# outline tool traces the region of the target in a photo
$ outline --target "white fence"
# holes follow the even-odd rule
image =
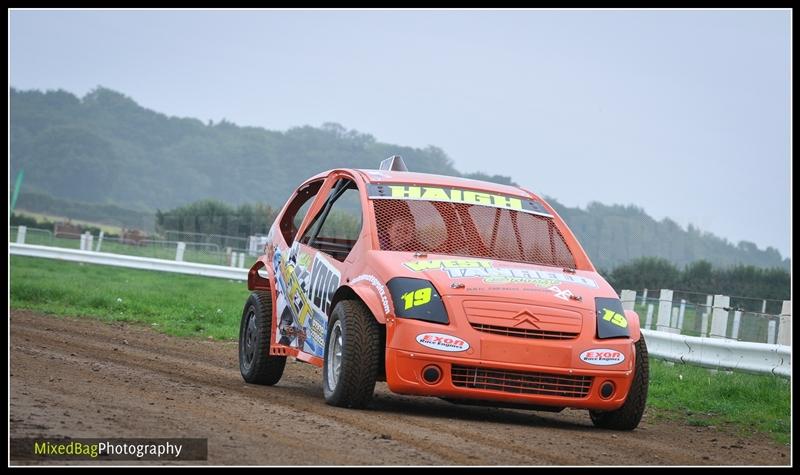
[[[746,371],[758,373],[769,373],[785,377],[791,377],[791,346],[784,345],[744,342],[728,339],[705,337],[696,337],[655,330],[645,329],[643,324],[643,332],[647,340],[648,352],[655,357],[671,361],[714,368]],[[248,269],[124,255],[26,244],[9,243],[9,254],[150,270],[161,271],[238,280],[247,280]],[[623,292],[623,300],[631,294]]]
[[[9,242],[76,249],[160,259],[169,259],[215,265],[225,265],[242,268],[249,267],[260,254],[256,239],[251,239],[250,248],[242,249],[231,247],[223,247],[213,242],[207,242],[212,238],[232,238],[224,236],[206,236],[187,232],[188,237],[196,237],[198,241],[159,240],[149,239],[124,239],[120,237],[108,237],[102,230],[96,237],[88,232],[78,234],[59,232],[56,236],[51,231],[12,225],[9,229]],[[263,251],[263,245],[259,248]]]
[[[99,252],[23,244],[9,243],[9,254],[16,255],[54,259],[148,270],[169,272],[246,281],[249,269],[168,260]]]
[[[622,289],[621,298],[624,308],[637,311],[640,317],[641,328],[663,332],[691,336],[735,340],[745,342],[776,344],[791,346],[791,301],[753,299],[720,295],[709,295],[684,291],[674,291],[669,289],[651,290],[648,298],[648,289],[644,289],[640,300],[636,291]]]

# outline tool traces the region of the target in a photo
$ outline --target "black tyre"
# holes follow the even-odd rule
[[[325,399],[328,404],[341,407],[364,408],[371,400],[379,373],[382,354],[384,350],[381,336],[382,327],[375,319],[367,307],[362,302],[354,300],[343,300],[336,305],[329,321],[324,355],[323,378],[323,386]]]
[[[635,344],[636,356],[634,379],[625,402],[620,408],[614,411],[589,411],[593,424],[598,427],[617,430],[634,430],[638,425],[644,412],[646,403],[649,381],[649,370],[648,355],[644,335],[641,335],[640,339]]]
[[[239,356],[240,370],[244,380],[248,383],[266,385],[274,385],[279,381],[284,371],[286,360],[285,356],[269,355],[270,334],[272,321],[272,302],[271,295],[267,292],[252,292],[244,307],[240,326],[239,345]]]

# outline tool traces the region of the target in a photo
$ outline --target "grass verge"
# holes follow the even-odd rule
[[[768,433],[778,442],[784,444],[789,443],[791,431],[791,407],[790,380],[781,377],[737,372],[715,371],[700,367],[681,364],[672,365],[667,362],[651,358],[649,391],[648,396],[648,416],[657,419],[680,420],[689,425],[700,427],[732,426],[742,435],[758,432]]]
[[[147,324],[165,333],[178,336],[211,336],[218,339],[237,339],[242,309],[249,293],[245,282],[196,276],[148,271],[17,256],[11,256],[10,266],[11,272],[10,292],[11,307],[15,309],[27,309],[50,314],[66,316],[87,316],[106,321],[137,322]]]

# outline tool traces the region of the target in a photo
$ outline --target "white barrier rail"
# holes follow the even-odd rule
[[[696,337],[642,329],[647,341],[648,353],[655,357],[671,361],[713,368],[736,370],[759,373],[769,373],[789,378],[791,374],[791,346],[744,342],[729,339]],[[212,265],[80,250],[23,244],[9,243],[10,254],[149,270],[169,272],[237,280],[247,280],[248,269]]]
[[[24,244],[9,243],[9,254],[105,265],[157,271],[169,272],[246,281],[249,269],[168,260],[90,251]]]
[[[726,339],[697,337],[643,329],[649,354],[660,359],[712,368],[735,370],[758,373],[764,373],[787,377],[791,377],[791,346],[746,342]]]

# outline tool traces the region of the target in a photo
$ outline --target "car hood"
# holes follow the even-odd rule
[[[387,280],[397,276],[430,280],[442,296],[489,296],[540,301],[580,308],[594,308],[594,297],[618,297],[608,283],[596,272],[578,270],[573,272],[558,268],[501,260],[432,254],[418,255],[412,253],[383,251],[376,255],[373,264]]]

